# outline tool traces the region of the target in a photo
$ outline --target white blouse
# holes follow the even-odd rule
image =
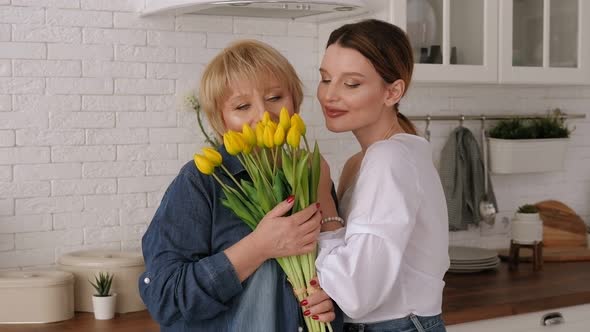
[[[340,203],[340,215],[346,220],[346,227],[332,232],[321,233],[316,264],[320,285],[345,313],[345,322],[369,323],[405,317],[411,313],[420,316],[430,316],[440,314],[442,305],[443,277],[449,266],[448,247],[448,221],[446,203],[440,179],[432,161],[432,153],[429,143],[421,137],[407,134],[396,134],[387,140],[376,142],[367,149],[355,183],[348,189]]]

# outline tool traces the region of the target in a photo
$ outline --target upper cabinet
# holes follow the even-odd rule
[[[391,22],[403,28],[407,33],[412,43],[415,63],[414,80],[424,82],[498,82],[498,0],[395,0],[391,2],[390,13]]]
[[[419,82],[440,82],[554,84],[590,84],[590,0],[367,0],[373,5],[371,17],[387,20],[403,28],[408,34],[413,45],[415,66],[413,80]],[[367,17],[367,16],[319,25],[319,43],[325,43],[330,32],[340,25]]]
[[[501,83],[544,83],[567,84],[590,84],[590,2],[586,0],[500,0],[500,42],[499,78]]]

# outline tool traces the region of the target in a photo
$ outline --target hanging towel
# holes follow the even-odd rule
[[[442,151],[439,171],[447,203],[450,230],[465,230],[469,224],[478,225],[481,219],[479,211],[479,203],[484,196],[484,171],[482,157],[478,143],[469,129],[461,126],[455,129],[451,134]],[[497,204],[490,179],[488,176],[488,199],[493,203],[497,211]]]

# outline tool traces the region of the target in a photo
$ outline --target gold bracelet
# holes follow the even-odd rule
[[[339,222],[342,226],[346,226],[344,224],[344,219],[338,216],[334,216],[330,217],[327,217],[322,219],[321,222],[322,225],[329,222]]]

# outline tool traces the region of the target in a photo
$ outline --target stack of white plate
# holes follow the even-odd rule
[[[457,273],[469,273],[478,272],[490,269],[497,269],[501,263],[496,251],[480,248],[472,247],[452,246],[449,247],[450,267],[448,272]]]

